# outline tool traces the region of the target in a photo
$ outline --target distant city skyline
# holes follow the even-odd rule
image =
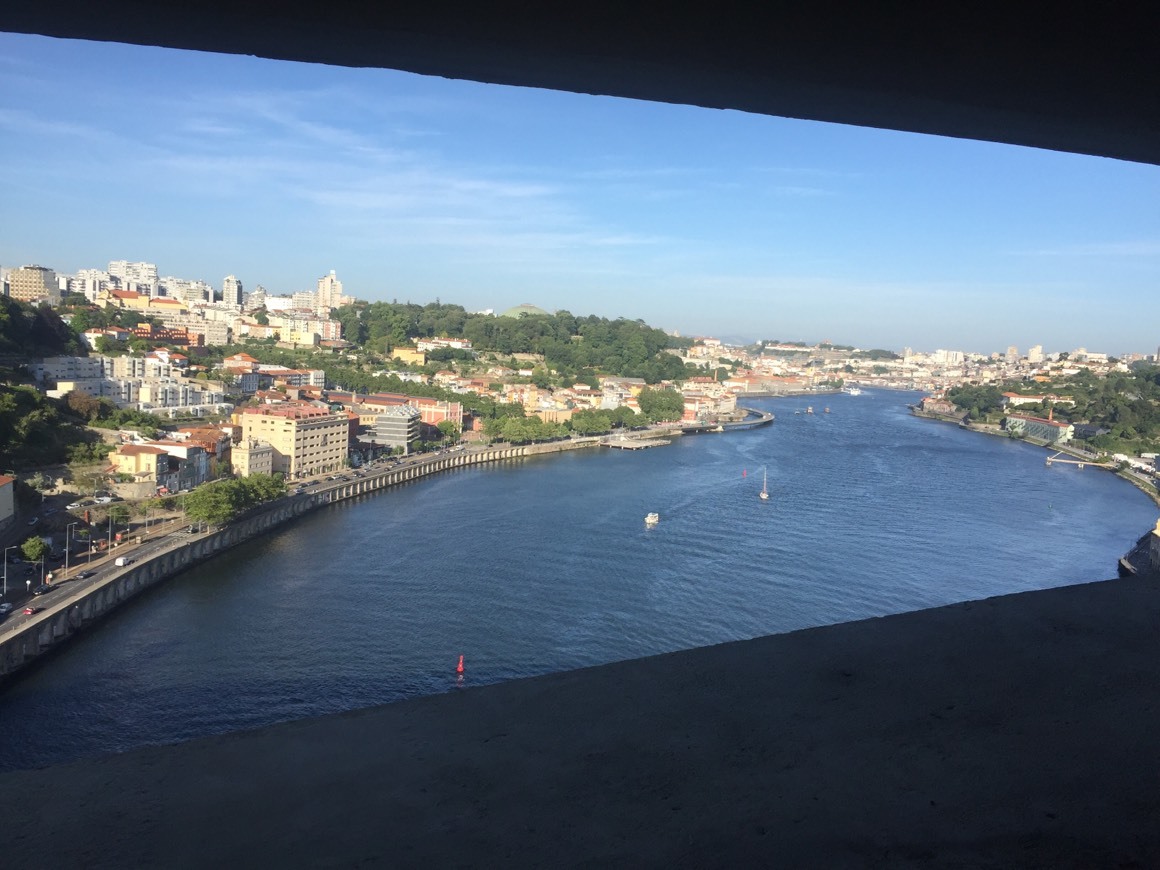
[[[68,274],[120,259],[156,263],[161,274],[208,282],[220,290],[225,276],[284,295],[311,289],[334,269],[347,294],[369,300],[452,301],[472,310],[504,310],[522,302],[580,314],[632,318],[686,334],[846,343],[872,347],[1002,352],[1008,347],[1153,353],[1160,339],[1151,314],[1160,284],[1160,168],[1032,149],[643,102],[428,78],[385,70],[348,69],[192,52],[0,34],[0,227],[0,266],[37,264]]]

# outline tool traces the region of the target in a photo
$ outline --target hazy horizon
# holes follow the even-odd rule
[[[277,294],[314,289],[317,278],[334,269],[349,294],[366,300],[445,301],[498,312],[527,301],[549,310],[635,319],[686,334],[986,352],[1041,344],[1046,351],[1154,352],[1160,339],[1146,319],[1160,279],[1160,171],[1157,167],[1025,148],[672,105],[440,79],[386,70],[353,69],[155,48],[0,34],[0,148],[4,185],[0,265],[39,263],[66,274],[121,259],[156,263],[160,273],[220,286],[227,273]]]

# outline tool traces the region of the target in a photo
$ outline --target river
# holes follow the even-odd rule
[[[1156,520],[1156,508],[1144,494],[1104,471],[1046,464],[1044,450],[912,417],[905,408],[918,394],[876,391],[862,394],[750,401],[778,415],[772,427],[678,439],[670,446],[640,451],[586,450],[452,472],[360,500],[326,508],[167,582],[132,602],[29,670],[0,693],[0,770],[24,768],[382,703],[456,688],[457,656],[464,654],[468,686],[1001,594],[1113,577],[1116,559]],[[768,474],[771,501],[758,500],[763,470]],[[662,517],[653,529],[643,523],[650,510]]]

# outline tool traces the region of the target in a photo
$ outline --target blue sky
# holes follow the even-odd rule
[[[636,101],[427,78],[386,70],[359,70],[0,33],[0,266],[40,263],[65,273],[122,259],[156,262],[162,274],[207,281],[218,288],[227,273],[280,294],[312,288],[332,268],[350,293],[366,299],[457,302],[473,310],[526,303],[582,314],[635,318],[686,334],[834,341],[869,347],[994,351],[1008,346],[1153,353],[1160,341],[1154,313],[1160,284],[1160,168],[1021,148]]]

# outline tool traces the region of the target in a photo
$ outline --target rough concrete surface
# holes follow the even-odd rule
[[[2,864],[7,869],[39,867],[665,866],[670,867],[1160,867],[1160,748],[1156,705],[1160,684],[1160,586],[1133,579],[1015,595],[552,675],[51,768],[0,775],[4,825]]]

